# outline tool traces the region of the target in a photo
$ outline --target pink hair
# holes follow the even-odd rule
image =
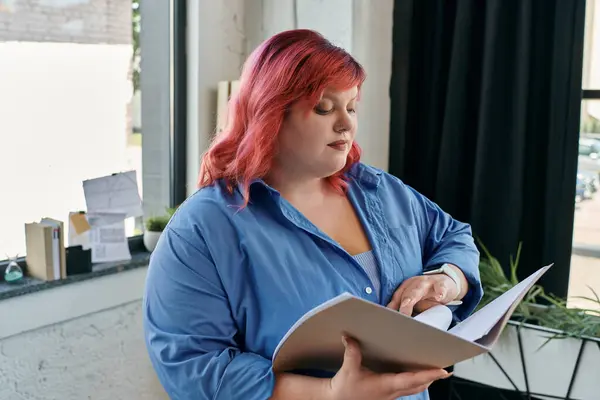
[[[273,36],[264,42],[250,55],[242,71],[238,93],[229,100],[228,124],[223,131],[216,135],[210,147],[203,157],[199,177],[199,187],[209,186],[219,179],[223,179],[231,193],[237,184],[244,184],[244,206],[249,202],[249,183],[254,179],[264,177],[270,169],[276,149],[277,139],[286,111],[296,102],[305,102],[309,110],[317,104],[324,90],[329,87],[339,90],[346,90],[356,86],[360,89],[366,75],[361,65],[343,49],[334,45],[318,33],[310,30],[300,29],[286,31]],[[327,178],[329,183],[338,191],[343,192],[348,187],[343,175],[352,165],[360,160],[361,150],[354,141],[349,152],[345,166],[341,171]]]

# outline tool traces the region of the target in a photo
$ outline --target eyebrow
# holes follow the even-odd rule
[[[332,94],[324,94],[321,99],[325,99],[326,98],[330,100],[341,100],[339,96]],[[358,96],[358,92],[355,96],[348,100],[351,101],[356,100]]]

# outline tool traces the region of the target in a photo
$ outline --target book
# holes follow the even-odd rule
[[[52,227],[52,244],[53,266],[54,280],[66,278],[66,259],[64,239],[64,222],[50,218],[41,218],[40,224]]]
[[[533,286],[552,265],[551,264],[538,270],[506,292],[450,329],[453,314],[448,307],[442,305],[436,306],[414,317],[347,293],[341,294],[307,312],[291,327],[278,344],[272,357],[273,371],[278,372],[298,370],[318,370],[336,372],[343,363],[344,348],[341,338],[346,335],[358,341],[363,355],[363,366],[375,372],[402,372],[433,368],[445,368],[490,351],[519,303]]]
[[[54,269],[54,264],[53,227],[37,223],[25,223],[26,252],[27,274],[38,279],[47,281],[57,279]]]
[[[29,275],[39,279],[48,281],[62,279],[66,277],[66,261],[64,241],[64,227],[62,222],[51,218],[43,218],[40,222],[26,223],[25,225],[27,270]]]

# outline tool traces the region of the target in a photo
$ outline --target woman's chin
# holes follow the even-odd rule
[[[344,159],[336,160],[332,160],[322,169],[327,172],[322,176],[328,177],[333,175],[337,173],[342,170],[345,167],[346,163],[346,157],[342,158]]]

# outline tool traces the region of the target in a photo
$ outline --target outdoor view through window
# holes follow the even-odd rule
[[[569,292],[569,305],[592,308],[599,307],[600,303],[593,303],[577,298],[581,296],[594,297],[592,289],[600,295],[600,94],[600,0],[587,0],[583,79],[582,84],[584,91],[584,99],[581,105],[581,118],[577,182],[575,197],[576,204],[573,241],[573,251]]]
[[[67,230],[69,213],[87,209],[82,185],[82,181],[127,171],[135,171],[141,196],[141,140],[138,39],[139,27],[139,1],[123,0],[0,0],[0,148],[2,152],[0,173],[2,226],[0,230],[0,259],[25,255],[26,248],[24,223],[37,222],[46,217],[63,221]],[[129,236],[141,233],[140,218],[126,220],[126,231]]]

